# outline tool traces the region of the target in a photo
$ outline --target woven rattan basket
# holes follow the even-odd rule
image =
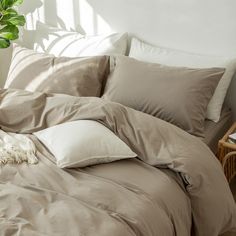
[[[228,136],[233,133],[236,132],[236,121],[220,141],[219,140],[218,147],[218,151],[217,156],[221,163],[223,167],[226,177],[229,182],[233,179],[236,174],[236,144],[233,144],[228,141]]]

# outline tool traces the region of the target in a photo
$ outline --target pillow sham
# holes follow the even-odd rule
[[[55,156],[57,164],[60,168],[69,168],[84,167],[99,164],[111,162],[118,160],[136,157],[137,155],[120,139],[111,131],[103,125],[98,122],[90,120],[79,120],[54,126],[41,131],[35,132],[34,134],[47,148],[51,153]]]
[[[224,69],[220,68],[196,69],[164,66],[159,64],[149,63],[142,62],[128,57],[121,56],[115,58],[115,68],[108,78],[103,97],[105,99],[120,103],[135,109],[157,117],[174,124],[194,135],[199,136],[204,136],[204,123],[207,106],[211,98],[218,83],[224,72]]]
[[[128,38],[128,33],[116,33],[104,35],[90,36],[83,35],[77,32],[68,31],[49,26],[42,23],[38,22],[36,27],[34,48],[36,51],[49,53],[56,56],[77,57],[82,57],[102,55],[111,55],[118,54],[123,55],[126,53]]]
[[[8,77],[5,84],[5,88],[24,89],[30,91],[38,91],[54,93],[61,93],[76,96],[100,96],[101,90],[109,72],[109,56],[102,56],[83,58],[79,58],[55,57],[51,55],[36,52],[22,47],[14,43],[13,48],[13,55]]]
[[[215,122],[219,121],[222,108],[229,86],[234,75],[236,70],[236,59],[224,57],[210,56],[191,53],[186,52],[173,49],[169,49],[161,47],[152,46],[137,39],[133,38],[131,42],[131,47],[129,55],[130,57],[147,62],[158,63],[170,66],[175,66],[197,68],[222,67],[226,69],[224,74],[217,87],[208,105],[207,110],[206,118],[207,118]]]

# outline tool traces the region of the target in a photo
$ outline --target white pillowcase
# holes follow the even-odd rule
[[[41,52],[45,52],[56,56],[77,57],[82,57],[102,55],[114,55],[116,54],[123,55],[126,53],[128,38],[128,33],[117,33],[106,35],[90,36],[86,36],[81,34],[77,32],[69,31],[64,30],[48,26],[42,23],[38,22],[36,28],[35,37],[34,50]]]
[[[57,164],[60,168],[69,168],[84,167],[92,165],[111,162],[122,159],[132,158],[137,156],[128,146],[111,131],[103,125],[98,122],[90,120],[79,120],[58,125],[33,133],[48,149],[56,158]]]
[[[235,73],[236,69],[236,60],[231,58],[224,57],[210,56],[191,53],[181,51],[177,50],[159,47],[155,47],[141,41],[135,38],[133,38],[131,42],[131,47],[130,51],[129,56],[140,60],[154,63],[158,63],[170,66],[173,66],[197,68],[221,67],[226,68],[226,70],[216,89],[214,94],[208,105],[206,116],[207,118],[216,122],[219,121],[222,108],[226,94],[232,79]]]

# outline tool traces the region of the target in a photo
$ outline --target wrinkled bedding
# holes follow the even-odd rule
[[[8,89],[10,90],[0,90],[0,128],[4,131],[25,134],[33,140],[37,148],[37,156],[39,161],[38,165],[5,165],[0,168],[0,235],[38,235],[96,235],[100,236],[112,235],[117,236],[142,235],[147,236],[156,235],[177,235],[216,236],[229,230],[236,230],[236,206],[220,165],[211,151],[201,140],[164,121],[126,107],[97,98],[74,97],[66,95],[57,95]],[[121,161],[78,169],[61,169],[56,166],[54,158],[31,133],[57,124],[80,119],[97,120],[110,129],[120,138],[137,154],[138,158]]]

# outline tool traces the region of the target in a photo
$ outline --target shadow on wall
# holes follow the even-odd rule
[[[29,42],[33,42],[34,38],[34,29],[33,31],[32,26],[33,18],[40,13],[37,10],[43,6],[43,4],[42,0],[33,0],[35,1],[26,0],[19,8],[20,13],[26,16],[26,23],[25,27],[22,31],[21,33],[21,37],[20,41],[22,45],[26,46],[27,44],[27,47],[32,48],[32,43]]]
[[[22,4],[19,8],[22,14],[27,15],[30,13],[34,12],[36,9],[40,8],[43,4],[42,0],[37,0],[31,1],[27,0],[29,1],[24,1],[23,6]],[[31,3],[31,4],[28,3],[32,2]]]
[[[4,49],[0,49],[0,86],[1,88],[4,84],[5,80],[6,80],[10,65],[10,63],[12,55],[12,45],[10,48]],[[25,1],[25,3],[19,10],[22,14],[27,15],[31,14],[33,12],[37,9],[43,5],[41,4],[43,4],[41,0],[33,0],[35,1],[30,1],[34,3],[32,4],[27,4],[27,1]],[[26,30],[28,36],[26,36],[30,38],[32,35],[28,32]],[[22,39],[25,31],[25,30],[22,30],[21,35],[22,33]],[[21,41],[20,39],[19,41]],[[29,0],[28,1],[29,3]]]
[[[70,44],[72,44],[80,39],[84,38],[85,37],[81,34],[76,32],[68,31],[61,29],[49,26],[38,21],[36,25],[36,29],[35,32],[36,32],[34,41],[34,45],[32,45],[36,51],[43,52],[51,54],[53,54],[56,56],[61,56],[66,48],[70,46]],[[52,50],[57,46],[57,50]],[[79,47],[78,50],[79,52]]]
[[[35,40],[35,33],[37,29],[38,25],[38,21],[53,26],[63,29],[71,30],[76,28],[80,33],[84,33],[84,30],[80,26],[78,22],[80,18],[79,13],[79,1],[73,0],[68,1],[50,0],[51,1],[45,0],[25,0],[24,4],[20,8],[20,12],[26,16],[26,26],[22,33],[22,37],[21,42],[23,46],[27,46],[29,48],[33,48],[33,44]]]
[[[22,45],[32,49],[35,48],[34,42],[38,45],[43,49],[44,48],[45,38],[47,42],[48,37],[52,37],[54,33],[53,30],[54,30],[51,26],[55,27],[59,29],[67,30],[67,35],[71,33],[68,31],[75,31],[83,35],[94,35],[107,33],[111,33],[112,31],[109,25],[105,22],[101,16],[96,13],[93,7],[89,4],[87,0],[70,0],[66,1],[56,0],[37,0],[33,1],[29,0],[25,0],[24,4],[21,6],[20,10],[22,14],[26,15],[26,19],[27,23],[25,28],[22,33],[21,42]],[[40,26],[40,22],[44,23],[49,26],[43,29],[42,24]],[[62,39],[66,37],[66,35],[62,35]],[[55,33],[55,39],[56,37],[56,31]]]
[[[23,5],[21,5],[20,10],[25,16],[26,14],[27,20],[26,29],[29,30],[35,30],[37,21],[40,21],[50,25],[64,29],[68,29],[75,25],[75,19],[74,15],[75,11],[73,9],[74,7],[77,8],[78,6],[73,6],[77,4],[74,4],[78,1],[71,0],[67,1],[53,0],[33,0],[35,1],[29,0],[25,0]],[[79,11],[78,11],[76,15],[77,15],[78,18]]]
[[[76,31],[82,34],[87,34],[92,35],[108,33],[112,31],[109,23],[104,20],[101,15],[99,15],[96,8],[91,5],[88,0],[70,0],[66,1],[58,0],[34,0],[36,1],[29,0],[25,0],[23,4],[20,9],[23,14],[27,15],[27,21],[26,30],[35,30],[37,22],[38,21],[48,24],[48,25],[71,31]]]

